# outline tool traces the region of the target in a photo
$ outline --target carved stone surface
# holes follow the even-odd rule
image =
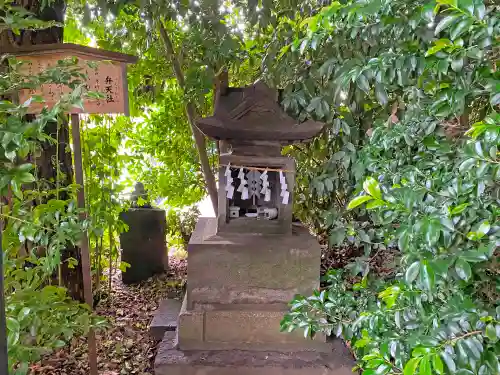
[[[165,261],[167,258],[166,243],[166,218],[165,211],[157,209],[145,209],[135,208],[122,213],[120,218],[128,225],[129,230],[120,235],[120,242],[122,250],[122,260],[132,265],[122,275],[123,282],[127,284],[140,282],[158,273],[163,273],[167,265]]]

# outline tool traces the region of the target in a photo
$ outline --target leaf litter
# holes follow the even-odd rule
[[[161,300],[166,298],[183,299],[183,288],[186,278],[186,269],[187,261],[170,257],[169,262],[170,267],[169,272],[155,276],[139,284],[129,286],[122,284],[120,270],[112,276],[112,293],[102,297],[94,310],[97,315],[107,318],[109,327],[96,333],[98,352],[98,363],[99,375],[154,375],[153,364],[158,343],[149,336],[149,325]],[[30,375],[89,375],[87,345],[86,338],[77,338],[60,350],[44,358],[39,362],[31,366]]]

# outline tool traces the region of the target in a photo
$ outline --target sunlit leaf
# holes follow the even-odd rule
[[[350,210],[351,209],[355,208],[364,203],[373,199],[371,196],[367,195],[363,195],[355,198],[350,202],[347,208]]]
[[[380,199],[382,198],[379,183],[372,177],[367,177],[364,183],[363,182],[363,187],[366,193],[367,193],[376,199]]]
[[[472,271],[470,266],[468,262],[459,258],[456,263],[455,265],[455,269],[459,277],[463,280],[468,281],[472,275]]]

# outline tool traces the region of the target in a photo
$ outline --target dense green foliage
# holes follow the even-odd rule
[[[74,61],[60,61],[58,66],[49,69],[39,75],[29,76],[20,73],[20,64],[12,60],[9,68],[0,73],[0,140],[0,182],[3,261],[10,369],[19,375],[27,373],[29,363],[37,360],[44,354],[63,346],[75,335],[83,335],[89,328],[102,323],[92,317],[87,307],[69,299],[64,288],[51,285],[53,277],[61,265],[61,254],[69,246],[76,245],[80,239],[82,231],[89,227],[89,223],[81,219],[74,199],[77,186],[59,187],[58,181],[44,181],[39,178],[33,164],[28,162],[39,154],[41,142],[57,142],[44,133],[48,123],[58,121],[63,113],[73,106],[81,106],[83,95],[92,95],[82,91],[83,76],[75,66]],[[36,88],[45,83],[65,84],[73,88],[72,93],[63,98],[51,109],[45,108],[33,121],[26,117],[27,110],[34,100],[40,102],[41,98],[34,97],[24,103],[17,104],[11,99],[17,90]],[[22,28],[30,24],[29,15],[21,12]],[[63,195],[70,198],[64,200],[59,197]],[[36,20],[34,25],[41,26]]]
[[[499,237],[498,217],[500,118],[495,111],[500,101],[500,77],[497,71],[500,24],[498,8],[485,6],[481,1],[393,2],[368,1],[331,4],[301,23],[289,47],[302,60],[315,93],[307,97],[302,87],[291,88],[290,105],[319,118],[327,118],[327,107],[338,100],[340,107],[333,112],[342,119],[344,105],[364,123],[369,124],[368,137],[357,150],[350,146],[354,161],[343,148],[330,155],[330,162],[350,160],[353,164],[344,180],[354,195],[347,208],[355,211],[343,215],[343,226],[336,220],[342,212],[342,206],[333,201],[331,208],[324,207],[322,228],[330,226],[331,243],[360,239],[366,254],[351,269],[361,278],[355,284],[336,274],[325,290],[308,298],[298,297],[283,322],[283,329],[305,328],[306,335],[321,330],[333,332],[351,342],[364,374],[495,374],[499,373],[500,306],[500,276],[496,260]],[[387,248],[400,249],[395,276],[382,281],[371,270],[372,251],[383,251]],[[339,176],[330,177],[326,166],[319,177],[311,178],[312,195],[331,191]],[[371,229],[359,229],[357,218],[369,219]],[[470,127],[467,138],[458,137]],[[302,68],[299,63],[287,69]],[[321,60],[328,53],[331,58]]]

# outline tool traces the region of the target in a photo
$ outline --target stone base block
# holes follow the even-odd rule
[[[325,342],[325,336],[319,335],[313,340],[307,339],[298,331],[292,333],[280,332],[280,323],[286,311],[284,306],[280,309],[273,305],[266,309],[266,305],[259,305],[260,310],[248,309],[246,305],[242,310],[235,309],[229,310],[209,310],[203,311],[186,309],[187,304],[185,299],[179,318],[178,334],[179,340],[179,348],[183,350],[217,350],[234,349],[264,351],[271,350],[296,351],[312,351],[327,352],[331,349]]]
[[[166,299],[161,301],[159,306],[151,322],[150,327],[150,334],[155,340],[160,341],[164,336],[166,331],[176,331],[177,327],[178,319],[182,304],[181,301],[173,299]]]
[[[310,295],[319,285],[321,250],[317,241],[305,228],[299,227],[293,229],[292,233],[284,235],[217,233],[217,220],[213,218],[200,218],[188,246],[189,259],[188,266],[187,296],[188,310],[224,309],[223,305],[245,304],[249,305],[270,304],[286,304],[297,294]]]
[[[159,347],[155,361],[155,375],[284,375],[353,375],[352,369],[354,364],[351,354],[340,341],[331,342],[330,353],[301,352],[259,351],[235,350],[183,351],[176,349],[175,332],[167,332]]]

